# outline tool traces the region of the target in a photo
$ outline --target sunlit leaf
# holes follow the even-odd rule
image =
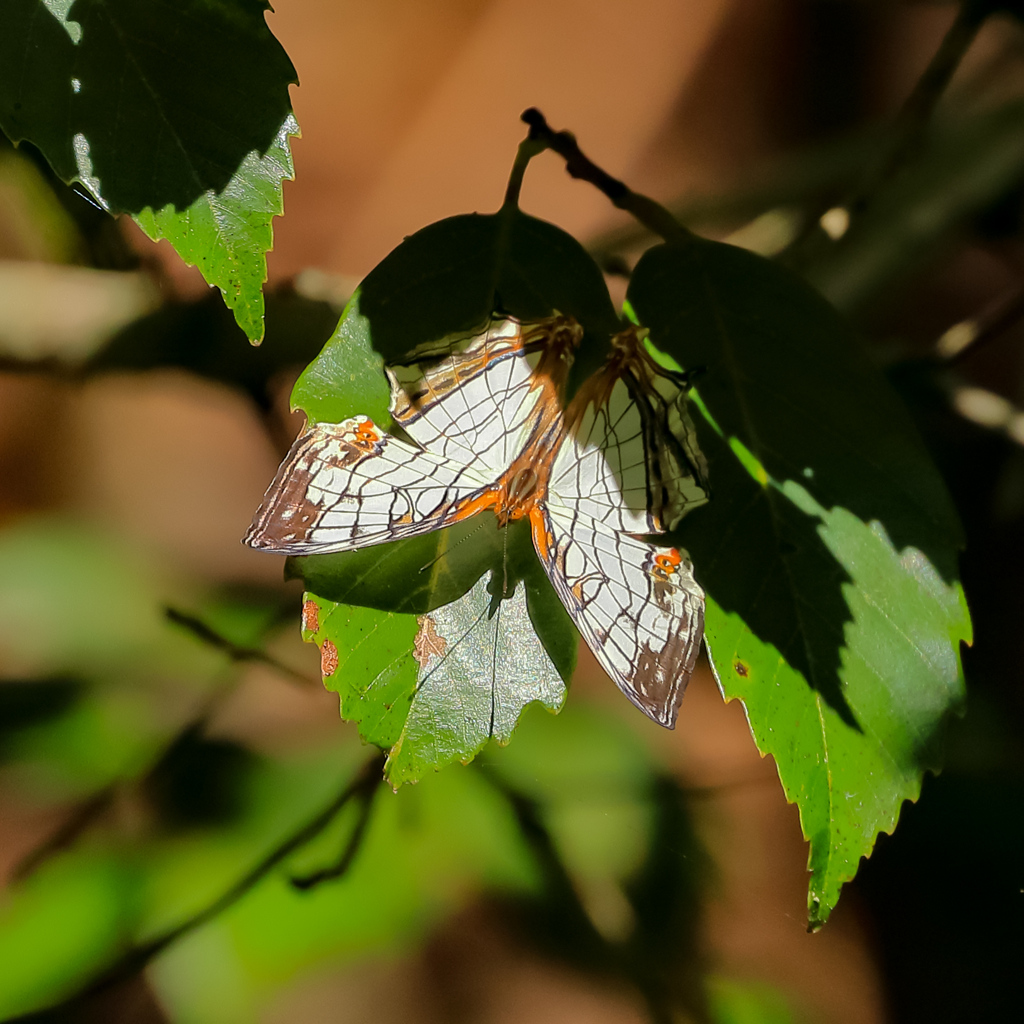
[[[454,761],[470,761],[491,737],[507,743],[523,706],[536,700],[557,711],[575,661],[576,633],[528,547],[528,532],[516,529],[509,547],[488,553],[486,546],[476,550],[493,561],[489,580],[469,571],[457,587],[461,552],[474,550],[467,544],[453,545],[451,563],[443,556],[451,530],[400,544],[384,545],[361,552],[302,561],[313,564],[332,559],[334,568],[323,580],[336,588],[344,580],[366,603],[409,609],[404,612],[352,606],[309,593],[305,596],[304,636],[321,647],[325,684],[340,694],[342,717],[358,724],[363,739],[390,751],[386,774],[393,785],[418,779]],[[504,587],[515,588],[507,599],[497,599]],[[491,526],[492,542],[502,533]],[[315,581],[322,570],[316,569],[308,575]]]
[[[40,149],[63,180],[81,182],[108,212],[132,214],[151,238],[168,238],[185,261],[198,266],[209,284],[217,286],[250,340],[257,342],[263,337],[261,286],[266,277],[265,252],[272,247],[271,220],[282,211],[282,181],[293,176],[288,137],[298,132],[287,89],[298,80],[289,58],[265,25],[266,0],[187,0],[183,2],[114,0],[10,0],[0,15],[0,126],[15,143],[26,139]]]
[[[177,211],[171,203],[159,210],[148,208],[132,215],[140,226],[153,240],[168,239],[186,264],[197,266],[208,284],[218,287],[237,322],[251,342],[258,343],[264,337],[264,303],[262,288],[267,276],[266,252],[273,248],[272,219],[283,212],[283,181],[294,177],[289,137],[300,133],[293,115],[288,114],[270,148],[262,155],[255,151],[246,155],[238,169],[221,192],[209,190],[184,209]]]
[[[693,559],[697,578],[708,592],[706,635],[724,694],[743,698],[758,747],[775,757],[787,795],[799,805],[805,835],[811,840],[809,906],[812,925],[823,922],[880,830],[892,831],[903,799],[916,799],[924,770],[937,767],[942,720],[963,697],[958,646],[972,634],[955,568],[961,533],[948,497],[905,412],[878,372],[868,364],[841,318],[793,275],[740,249],[697,240],[691,247],[658,247],[640,261],[630,289],[631,303],[656,342],[689,369],[701,367],[697,427],[713,487],[713,501],[684,520],[676,534]]]

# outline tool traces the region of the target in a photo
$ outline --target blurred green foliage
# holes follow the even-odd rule
[[[558,717],[529,706],[509,747],[487,746],[470,768],[484,735],[424,755],[425,734],[404,776],[422,782],[353,800],[263,873],[259,867],[340,798],[372,751],[400,740],[416,690],[415,617],[465,595],[507,549],[494,530],[454,530],[387,548],[292,562],[319,611],[309,639],[333,641],[343,659],[331,685],[357,729],[299,750],[257,750],[206,732],[246,665],[299,617],[277,594],[215,593],[140,556],[121,538],[56,517],[23,517],[0,526],[0,770],[4,786],[64,821],[47,844],[23,857],[0,904],[0,1018],[45,1011],[167,937],[146,975],[171,1021],[250,1022],[281,990],[323,969],[409,948],[459,909],[485,897],[525,942],[598,979],[614,978],[643,997],[654,1020],[671,1006],[722,1024],[777,1024],[797,1018],[778,992],[710,973],[699,949],[700,911],[709,873],[683,794],[643,743],[614,717],[571,701]],[[900,133],[875,127],[795,156],[763,182],[678,204],[687,222],[722,223],[768,215],[794,227],[778,265],[711,241],[651,250],[632,272],[630,303],[657,343],[684,366],[703,369],[699,428],[716,496],[679,531],[709,592],[708,637],[724,694],[743,700],[759,749],[773,754],[811,842],[811,922],[821,923],[864,856],[940,760],[943,719],[963,703],[959,646],[972,632],[956,569],[961,517],[969,540],[965,577],[979,640],[964,662],[976,688],[968,720],[952,728],[950,773],[925,785],[925,798],[867,868],[860,891],[875,914],[898,1019],[960,1020],[991,1005],[1012,1013],[998,986],[1018,970],[1021,841],[1006,811],[1020,801],[1020,709],[1006,682],[1018,679],[1020,599],[1000,591],[999,577],[1023,568],[1024,463],[1009,438],[966,424],[948,408],[948,379],[932,355],[889,366],[890,388],[875,365],[911,348],[884,315],[968,243],[1019,240],[1024,172],[1019,100],[931,124],[836,239],[817,227],[819,216],[851,198]],[[0,126],[39,148],[63,180],[77,179],[174,246],[226,294],[242,333],[213,301],[168,306],[126,329],[81,370],[86,374],[174,366],[240,390],[271,420],[274,383],[305,365],[291,401],[315,423],[362,413],[387,423],[383,358],[476,323],[498,306],[521,316],[573,313],[588,332],[573,384],[598,367],[619,320],[595,262],[570,235],[515,210],[453,218],[415,233],[368,277],[343,315],[285,289],[268,297],[266,346],[253,353],[244,342],[262,335],[264,258],[289,161],[291,64],[265,27],[263,2],[161,5],[129,12],[125,3],[17,1],[0,36]],[[108,131],[102,78],[129,57],[160,63],[181,19],[196,19],[173,54],[157,106],[199,80],[212,128],[150,191]],[[48,259],[127,265],[101,211],[85,208],[47,170],[0,151],[0,187],[26,198]],[[519,537],[532,621],[562,677],[572,672],[572,633]],[[654,240],[635,230],[600,240],[600,262],[630,269],[631,254]],[[120,16],[141,19],[146,52],[119,53],[108,30]],[[335,867],[365,819],[365,829],[343,876],[304,889],[291,883]],[[228,61],[216,81],[202,75],[227,34],[249,77]],[[845,320],[783,267],[796,271],[868,335],[866,356]],[[166,607],[190,609],[207,632],[168,619]],[[919,429],[955,499],[953,506],[914,431]],[[998,8],[1019,16],[1019,4],[973,4],[978,17]],[[958,970],[987,992],[964,999]],[[223,131],[240,110],[253,118],[244,131]],[[146,131],[127,141],[163,153]],[[132,118],[156,126],[140,97]],[[86,1017],[88,998],[67,1011]]]

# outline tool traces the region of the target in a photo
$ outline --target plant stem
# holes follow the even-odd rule
[[[621,181],[611,176],[582,153],[573,135],[566,131],[556,132],[550,128],[541,112],[535,108],[528,108],[520,118],[531,127],[527,141],[532,141],[554,151],[565,160],[567,171],[571,177],[586,181],[598,188],[617,207],[630,213],[643,225],[669,242],[685,242],[694,237],[672,215],[667,209],[648,197],[632,191]]]
[[[235,662],[253,661],[262,663],[294,681],[311,686],[317,686],[319,682],[292,668],[260,649],[240,646],[216,631],[206,623],[197,617],[174,607],[166,606],[163,611],[168,620],[187,629],[199,640],[225,653]]]
[[[988,12],[985,5],[974,0],[965,0],[960,5],[956,17],[925,70],[904,102],[895,120],[896,140],[846,207],[852,212],[857,212],[865,206],[878,185],[885,181],[918,149],[940,99],[975,38]]]
[[[547,147],[537,140],[533,139],[531,135],[521,142],[509,177],[503,207],[517,207],[526,169],[530,161]]]
[[[303,877],[292,877],[291,884],[297,889],[303,891],[314,887],[324,882],[342,877],[349,869],[361,846],[364,835],[370,820],[374,797],[383,781],[382,764],[381,770],[366,776],[365,784],[354,794],[358,797],[360,805],[359,816],[339,859],[334,865]]]
[[[319,835],[335,818],[350,800],[379,785],[386,756],[381,752],[366,762],[360,772],[323,810],[281,842],[245,875],[205,907],[173,928],[143,944],[131,948],[97,977],[56,1006],[43,1009],[11,1019],[7,1024],[39,1024],[56,1019],[59,1013],[80,1006],[89,999],[134,976],[170,946],[227,910],[249,892],[285,859]],[[358,848],[358,842],[340,871],[332,877],[337,877],[351,866]],[[360,841],[365,831],[365,827],[357,832]]]

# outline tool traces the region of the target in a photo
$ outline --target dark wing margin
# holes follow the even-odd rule
[[[532,519],[535,545],[550,581],[595,657],[628,699],[649,717],[663,727],[674,728],[683,695],[699,655],[704,619],[704,592],[695,581],[689,561],[673,548],[660,548],[632,536],[610,530],[600,522],[569,507],[556,504],[536,511]]]

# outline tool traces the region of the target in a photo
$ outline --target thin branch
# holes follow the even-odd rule
[[[547,123],[542,113],[535,108],[528,108],[520,117],[530,128],[528,140],[541,143],[565,159],[567,171],[571,177],[586,181],[598,188],[617,207],[631,213],[640,223],[669,242],[685,242],[694,237],[672,215],[667,209],[648,197],[632,191],[621,181],[613,177],[595,164],[581,152],[573,135],[568,131],[555,132]]]
[[[1024,316],[1024,286],[1016,285],[973,318],[956,324],[944,333],[936,342],[935,354],[948,365],[957,364],[1003,334]]]
[[[527,166],[532,159],[547,148],[545,144],[533,138],[532,135],[520,143],[507,186],[504,202],[504,206],[518,206],[520,191]]]
[[[235,643],[216,631],[206,623],[197,617],[174,607],[165,606],[164,613],[168,620],[187,629],[199,640],[227,654],[233,661],[242,662],[250,661],[264,664],[296,682],[309,686],[318,686],[318,681],[294,669],[260,649],[244,647]]]
[[[893,174],[918,148],[940,100],[988,14],[988,5],[977,0],[963,0],[953,22],[925,70],[906,99],[895,120],[897,135],[895,142],[849,204],[851,210],[859,210],[879,184]]]
[[[962,0],[954,20],[928,65],[905,100],[893,122],[893,141],[883,149],[881,157],[870,165],[859,184],[838,207],[854,218],[867,207],[878,189],[920,149],[936,108],[957,69],[991,10],[991,5],[985,0]],[[802,265],[802,260],[811,258],[824,233],[820,220],[810,217],[806,226],[784,251],[786,261],[793,265]]]
[[[10,877],[12,881],[22,881],[32,874],[49,858],[73,845],[77,840],[111,805],[117,790],[117,784],[111,784],[95,792],[73,807],[65,820],[60,823],[53,832],[23,856],[12,869]]]
[[[339,859],[334,865],[303,877],[292,877],[291,883],[295,888],[303,891],[314,887],[326,881],[338,879],[347,872],[361,847],[362,841],[370,820],[374,798],[384,779],[383,772],[379,771],[365,776],[364,783],[354,795],[358,798],[360,805],[359,816]]]
[[[170,946],[227,910],[249,892],[285,859],[318,836],[335,818],[350,800],[366,790],[371,783],[376,786],[383,771],[385,755],[379,752],[366,763],[358,774],[323,810],[281,842],[247,873],[211,903],[178,925],[149,941],[129,950],[96,978],[57,1006],[36,1011],[10,1020],[6,1024],[39,1024],[54,1019],[55,1012],[68,1010],[134,976]],[[349,867],[355,856],[355,849],[344,867]]]

